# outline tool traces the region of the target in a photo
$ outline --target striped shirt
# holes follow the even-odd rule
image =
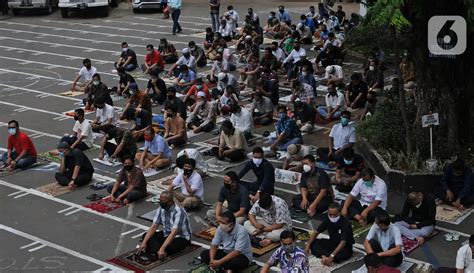
[[[186,212],[181,206],[174,205],[167,210],[160,207],[157,211],[157,213],[153,221],[154,224],[163,226],[163,230],[164,236],[168,236],[171,232],[171,230],[176,228],[178,231],[176,237],[180,237],[189,240],[191,239],[191,227],[189,221],[188,216]]]

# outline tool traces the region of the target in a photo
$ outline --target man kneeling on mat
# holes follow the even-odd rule
[[[237,223],[234,214],[230,211],[224,211],[218,219],[219,225],[216,231],[209,250],[204,250],[201,254],[201,259],[204,263],[209,265],[211,269],[228,271],[233,272],[240,272],[249,266],[250,262],[253,260],[251,243],[249,235],[243,226]],[[217,248],[222,245],[222,250]]]
[[[160,194],[160,207],[157,212],[152,224],[146,233],[142,235],[140,246],[137,251],[137,254],[146,255],[153,257],[158,256],[158,259],[162,260],[169,256],[181,251],[191,244],[191,228],[186,211],[181,207],[175,204],[173,200],[173,194],[169,191],[165,191]],[[159,225],[163,225],[162,230],[157,232]]]
[[[125,205],[129,203],[140,199],[146,196],[146,187],[147,185],[145,177],[141,169],[136,167],[135,168],[134,159],[130,156],[126,156],[122,158],[123,167],[120,171],[117,178],[115,184],[107,186],[107,190],[110,194],[111,201],[121,202]],[[123,181],[124,185],[121,185]]]
[[[71,149],[69,144],[65,142],[60,142],[57,147],[61,160],[59,168],[59,172],[56,173],[55,176],[56,181],[62,186],[68,186],[71,190],[81,186],[83,186],[91,182],[94,171],[93,166],[90,161],[84,153],[84,152],[76,148]]]
[[[327,216],[311,236],[305,247],[305,252],[314,254],[317,258],[321,258],[321,262],[323,265],[330,266],[334,263],[339,263],[350,258],[353,253],[352,247],[355,242],[354,240],[352,228],[350,221],[345,217],[341,215],[341,206],[337,203],[330,203]],[[318,235],[327,230],[330,239],[316,239]]]

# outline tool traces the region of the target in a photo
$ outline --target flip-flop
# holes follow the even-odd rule
[[[202,264],[203,262],[200,258],[196,257],[195,256],[191,262],[188,262],[188,265],[191,266],[196,266]]]

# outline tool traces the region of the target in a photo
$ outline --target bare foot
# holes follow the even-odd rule
[[[419,245],[423,245],[424,243],[424,238],[422,237],[416,237],[416,239]]]
[[[265,247],[271,244],[273,242],[269,239],[264,239],[260,241],[260,245],[263,247]]]

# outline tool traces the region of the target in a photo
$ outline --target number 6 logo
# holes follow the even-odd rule
[[[428,23],[428,48],[431,54],[436,55],[458,55],[463,54],[467,47],[466,34],[466,22],[464,18],[460,16],[432,16]]]

